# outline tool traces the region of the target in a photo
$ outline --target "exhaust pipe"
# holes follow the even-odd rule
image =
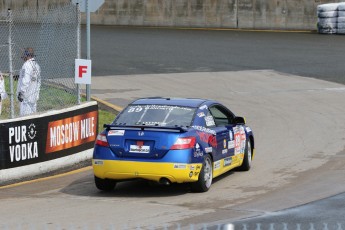
[[[170,185],[171,184],[170,180],[164,177],[162,177],[161,179],[160,177],[159,184],[166,185]]]

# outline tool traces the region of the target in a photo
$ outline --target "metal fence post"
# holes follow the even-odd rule
[[[236,0],[236,27],[238,30],[239,26],[239,20],[238,13],[239,5],[238,7],[239,1],[240,0]]]
[[[81,37],[80,35],[81,27],[80,29],[81,19],[79,5],[79,3],[77,3],[76,6],[77,12],[76,10],[77,16],[77,59],[80,59],[81,54],[80,37]],[[80,86],[78,83],[77,85],[77,94],[78,105],[81,104]]]
[[[90,42],[90,14],[89,1],[91,0],[86,0],[86,19],[87,23],[86,29],[87,37],[86,41],[87,45],[87,58],[85,59],[91,60]],[[91,93],[91,86],[92,85],[88,84],[86,86],[86,97],[87,101],[90,101]]]
[[[12,28],[13,24],[12,13],[11,9],[8,9],[8,15],[7,19],[9,26],[8,46],[9,55],[9,71],[10,89],[10,100],[11,118],[14,118],[14,92],[13,87],[14,89],[13,78],[13,66],[12,47]]]

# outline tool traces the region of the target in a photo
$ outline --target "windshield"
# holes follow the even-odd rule
[[[114,124],[117,125],[137,125],[160,126],[190,126],[192,122],[193,116],[195,112],[196,108],[184,107],[179,106],[161,105],[130,105],[115,119]]]

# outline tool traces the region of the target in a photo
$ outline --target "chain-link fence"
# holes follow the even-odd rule
[[[76,84],[74,84],[74,60],[79,57],[80,37],[80,13],[76,6],[72,4],[65,4],[67,5],[47,9],[41,8],[35,9],[9,10],[1,12],[0,17],[0,69],[4,80],[4,84],[8,97],[3,93],[1,94],[1,77],[0,80],[0,92],[2,99],[2,108],[0,119],[14,118],[26,114],[43,112],[67,107],[80,103],[79,90]],[[18,101],[18,92],[21,92],[21,97],[22,103]],[[31,58],[31,64],[23,65]],[[25,109],[30,112],[23,112]]]

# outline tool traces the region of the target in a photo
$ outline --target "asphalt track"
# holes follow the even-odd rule
[[[11,229],[15,228],[90,229],[151,229],[168,226],[172,229],[184,228],[191,229],[219,226],[230,222],[242,224],[245,217],[257,229],[256,223],[279,216],[278,211],[298,207],[290,210],[299,216],[298,212],[308,213],[302,205],[345,192],[345,156],[344,143],[345,137],[344,106],[345,86],[336,82],[343,82],[341,56],[335,47],[344,47],[343,38],[339,36],[325,36],[308,33],[264,33],[229,31],[186,31],[141,29],[111,28],[107,38],[105,31],[93,34],[93,63],[97,77],[93,80],[92,95],[107,102],[123,106],[137,97],[151,96],[204,97],[216,99],[224,103],[239,115],[245,116],[256,137],[256,155],[250,172],[233,171],[215,180],[210,192],[194,195],[185,185],[174,185],[169,187],[150,185],[143,181],[124,182],[112,193],[98,192],[94,185],[91,168],[58,177],[0,189],[0,227]],[[322,69],[317,63],[324,63],[325,57],[318,57],[314,68],[305,68],[314,54],[310,54],[311,47],[301,48],[314,41],[319,53],[333,53],[325,61],[333,66],[329,70],[325,64]],[[331,221],[330,227],[343,219],[306,219],[316,222],[315,229],[323,229],[322,221]],[[285,47],[288,43],[292,51],[286,56],[275,56],[280,48],[277,41]],[[318,210],[342,208],[343,199],[337,199],[338,207],[322,205]],[[235,45],[226,42],[227,37],[241,37]],[[275,219],[294,224],[301,220],[294,218]],[[249,55],[249,50],[266,50],[259,54],[253,51],[254,58]],[[240,64],[231,66],[228,59],[239,60]],[[258,61],[260,56],[264,59],[256,67],[251,64]],[[210,46],[218,49],[212,53],[207,41],[211,39]],[[323,76],[335,82],[329,82],[319,79]],[[158,44],[167,44],[169,48],[164,49]],[[167,57],[176,53],[180,54],[173,58]],[[296,64],[296,59],[302,61],[301,65]],[[116,50],[117,56],[109,55]],[[304,75],[303,70],[311,73]],[[218,48],[214,40],[220,43]],[[113,68],[114,73],[108,73]]]
[[[91,57],[93,61],[93,76],[99,76],[168,73],[207,72],[253,70],[261,70],[270,69],[289,74],[316,78],[345,84],[344,69],[344,63],[345,37],[337,35],[321,35],[311,32],[290,33],[278,32],[260,32],[229,30],[186,30],[118,27],[106,26],[91,27]],[[85,40],[82,45],[85,49]]]

